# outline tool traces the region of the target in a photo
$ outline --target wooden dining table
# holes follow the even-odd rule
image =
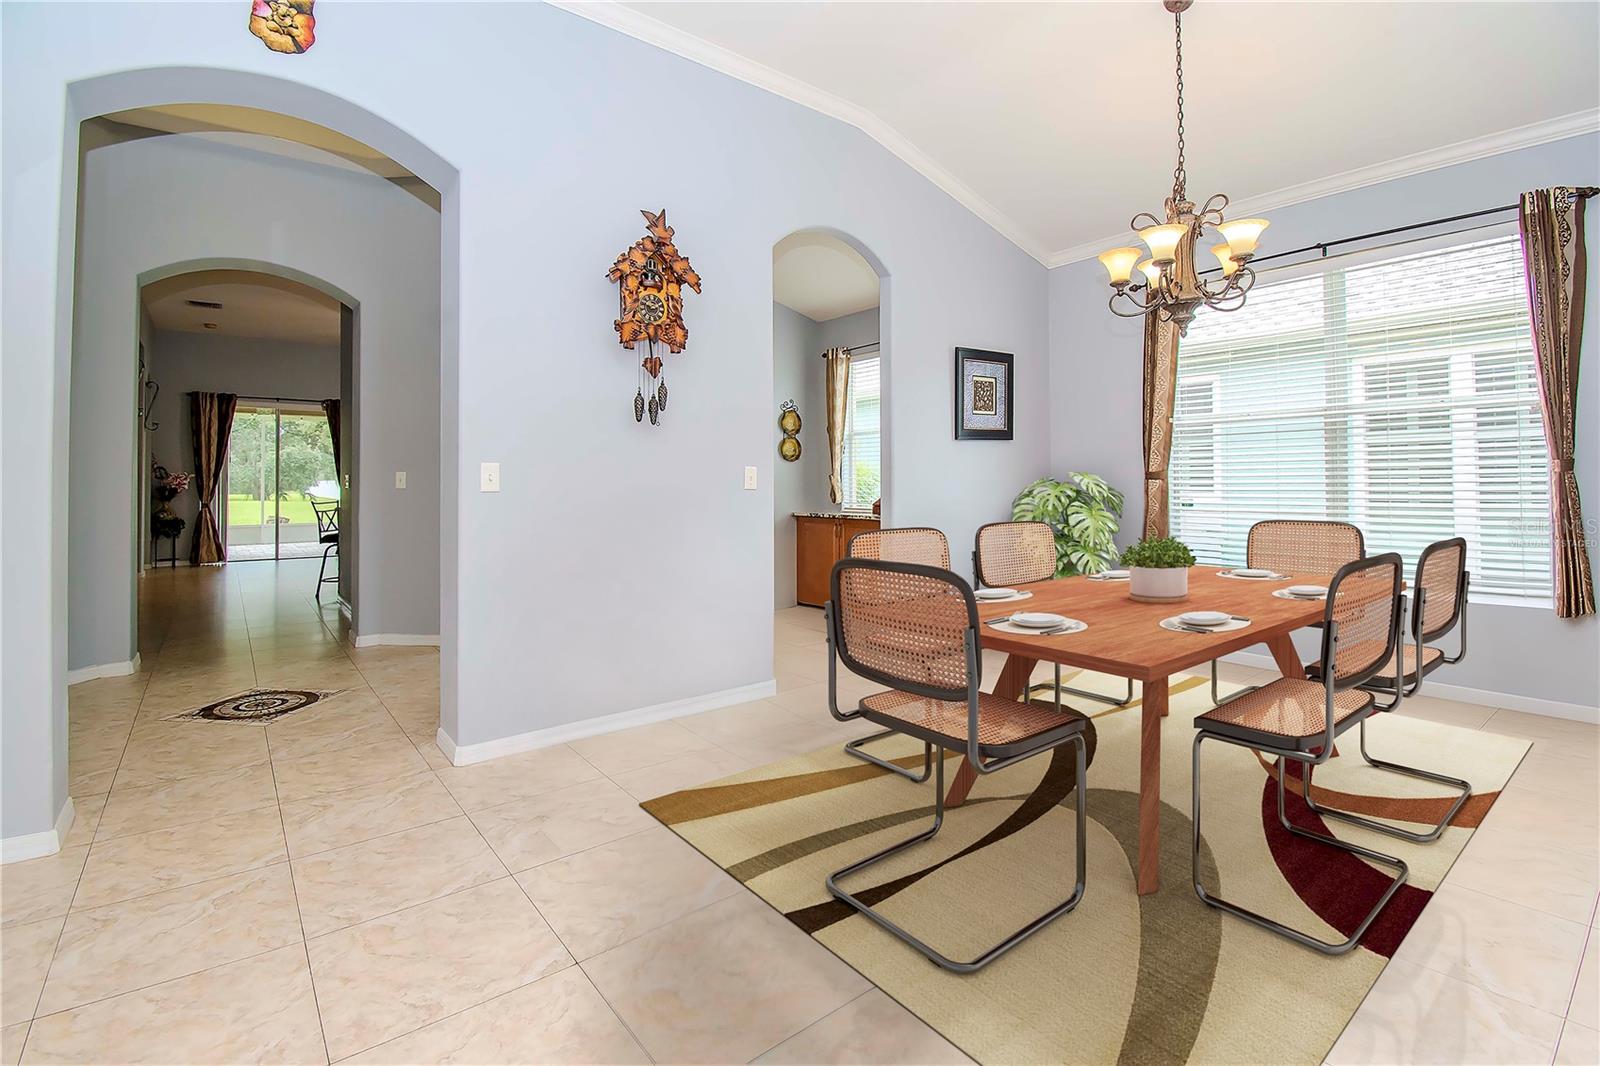
[[[1292,641],[1292,632],[1321,620],[1326,604],[1320,600],[1293,600],[1273,596],[1271,592],[1298,583],[1327,583],[1327,575],[1303,575],[1274,580],[1228,578],[1215,566],[1190,568],[1187,600],[1174,603],[1148,603],[1131,600],[1128,581],[1072,577],[1016,586],[1033,594],[1029,599],[977,604],[982,623],[1020,611],[1058,613],[1086,622],[1088,629],[1051,636],[1030,636],[1001,631],[983,623],[978,626],[982,648],[1009,653],[993,692],[1009,699],[1025,699],[1036,664],[1046,661],[1136,680],[1142,683],[1137,890],[1143,896],[1158,890],[1161,729],[1169,710],[1169,677],[1253,645],[1266,643],[1283,677],[1305,678],[1304,669]],[[1194,610],[1220,611],[1250,619],[1246,627],[1222,633],[1174,632],[1159,626],[1160,620]],[[947,794],[947,806],[960,806],[978,777],[965,757]]]

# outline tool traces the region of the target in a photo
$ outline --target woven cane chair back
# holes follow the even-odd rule
[[[906,527],[864,531],[852,537],[847,547],[847,555],[854,558],[913,563],[949,570],[950,562],[948,541],[943,531],[925,527]]]
[[[977,531],[976,544],[977,576],[981,585],[992,587],[1003,587],[1052,579],[1056,576],[1057,558],[1054,534],[1050,526],[1042,522],[1001,522],[984,525]]]
[[[1465,588],[1467,544],[1463,537],[1435,542],[1424,550],[1418,562],[1417,588],[1424,592],[1419,631],[1422,639],[1427,640],[1443,635],[1453,628],[1460,616],[1464,601],[1463,593]]]
[[[949,570],[909,563],[848,558],[836,564],[831,576],[831,606],[834,646],[842,661],[855,673],[897,689],[937,699],[966,701],[970,683],[978,683],[976,662],[968,663],[969,636],[978,624],[975,598],[966,582]]]
[[[1325,671],[1331,666],[1335,688],[1342,689],[1362,683],[1377,673],[1394,655],[1398,641],[1403,563],[1397,553],[1387,553],[1347,564],[1338,570],[1330,584],[1325,615],[1322,662]]]
[[[1293,575],[1331,575],[1347,564],[1364,557],[1364,536],[1358,527],[1344,522],[1304,520],[1268,520],[1255,523],[1250,529],[1247,540],[1246,566],[1270,569]]]

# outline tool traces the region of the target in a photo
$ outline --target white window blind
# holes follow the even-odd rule
[[[1551,598],[1547,472],[1519,239],[1514,234],[1330,265],[1323,272],[1275,281],[1264,273],[1241,311],[1199,313],[1180,345],[1170,478],[1172,532],[1206,562],[1243,563],[1249,525],[1267,518],[1326,518],[1353,522],[1365,532],[1368,553],[1400,551],[1411,579],[1420,550],[1431,542],[1457,535],[1467,538],[1473,591],[1537,601]]]
[[[853,510],[868,510],[879,497],[881,481],[880,392],[879,360],[875,358],[860,358],[851,360],[847,390],[847,416],[842,459],[843,507]]]

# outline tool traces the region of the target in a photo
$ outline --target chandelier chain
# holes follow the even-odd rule
[[[1175,30],[1177,121],[1177,159],[1174,175],[1173,198],[1175,202],[1184,200],[1186,185],[1184,110],[1184,84],[1182,59],[1181,12],[1174,12]]]

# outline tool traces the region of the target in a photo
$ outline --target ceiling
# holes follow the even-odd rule
[[[822,322],[879,306],[880,279],[865,259],[839,239],[818,232],[802,232],[789,235],[773,247],[774,301],[817,322]]]
[[[862,128],[1044,263],[1081,259],[1125,239],[1127,220],[1140,211],[1159,211],[1170,186],[1175,153],[1172,19],[1155,0],[1127,3],[571,3],[567,9],[784,95]],[[1243,210],[1263,210],[1446,164],[1600,128],[1599,5],[1591,3],[1230,3],[1202,0],[1184,16],[1189,190],[1196,201],[1225,190]]]
[[[340,343],[340,302],[319,290],[288,279],[244,270],[212,270],[183,274],[147,285],[141,294],[145,307],[158,330],[214,334],[227,337],[258,338],[336,346]],[[220,308],[194,307],[190,300],[222,304]]]
[[[176,104],[114,112],[94,121],[113,132],[112,139],[169,134],[193,135],[334,168],[371,173],[402,187],[437,210],[441,206],[438,192],[395,160],[368,145],[326,127],[288,115],[250,107],[216,104]]]

